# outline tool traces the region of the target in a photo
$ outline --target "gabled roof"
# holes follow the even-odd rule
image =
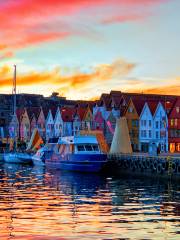
[[[171,118],[180,118],[180,111],[179,114],[176,110],[176,107],[179,107],[180,109],[180,99],[179,95],[173,103],[173,101],[169,102],[167,101],[165,105],[165,109],[167,110],[168,109],[170,110],[166,113],[168,113],[168,117]]]
[[[16,110],[16,115],[19,122],[20,122],[22,114],[24,113],[25,109],[23,108],[19,109]]]
[[[123,92],[119,91],[112,90],[110,93],[111,98],[113,96],[119,97],[123,94],[121,93]]]
[[[119,108],[120,106],[121,101],[122,97],[122,95],[120,96],[112,96],[111,98],[111,102],[112,100],[115,105],[115,108]]]
[[[53,120],[55,118],[57,110],[57,107],[54,106],[50,108],[52,114]]]
[[[102,103],[102,101],[106,108],[110,107],[109,106],[110,102],[111,99],[109,94],[103,93],[100,98],[98,106],[99,104],[99,107]]]
[[[133,98],[132,101],[136,110],[136,111],[138,115],[139,117],[141,113],[145,103],[145,101],[138,98]]]
[[[151,112],[152,116],[154,116],[156,110],[159,103],[159,101],[148,101],[147,103]]]
[[[28,116],[30,121],[31,121],[33,117],[34,115],[37,120],[38,117],[40,112],[40,108],[38,107],[30,107],[26,108]]]
[[[126,107],[125,105],[123,110],[123,105],[122,107],[121,105],[121,111],[122,115],[125,115],[128,109],[131,102],[131,100],[133,104],[138,115],[139,117],[145,104],[145,101],[137,97],[131,97],[129,100],[128,104]]]
[[[62,120],[65,122],[72,122],[73,120],[74,115],[76,111],[76,109],[72,108],[61,108],[61,112]]]
[[[49,110],[48,108],[43,108],[45,107],[41,108],[43,112],[45,119],[47,118]],[[39,116],[38,115],[38,117],[39,117]]]
[[[79,108],[81,107],[77,108],[76,113],[79,117],[80,120],[82,121],[84,118],[87,111],[87,108],[81,108],[83,107]]]
[[[98,110],[94,116],[94,119],[95,121],[100,118],[103,119],[104,119],[103,116],[102,112]]]

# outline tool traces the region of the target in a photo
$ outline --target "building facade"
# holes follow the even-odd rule
[[[168,119],[168,129],[169,129],[168,133],[169,151],[173,153],[176,152],[180,152],[180,97],[178,97],[176,101],[169,114]]]

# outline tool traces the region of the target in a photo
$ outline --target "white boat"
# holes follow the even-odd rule
[[[77,136],[61,137],[58,141],[58,143],[54,144],[47,145],[39,150],[37,152],[32,158],[34,165],[43,165],[49,168],[53,168],[58,169],[74,171],[89,172],[97,172],[101,171],[107,161],[107,154],[102,153],[99,146],[96,136]]]
[[[28,164],[32,162],[32,158],[30,154],[17,152],[13,152],[11,153],[5,153],[4,156],[4,162],[9,163],[17,163]]]

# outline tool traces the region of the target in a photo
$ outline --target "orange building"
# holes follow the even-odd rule
[[[133,151],[139,151],[139,118],[142,110],[145,103],[146,102],[139,98],[130,98],[129,102],[126,109],[125,110],[123,115],[126,117],[128,126],[131,143]]]

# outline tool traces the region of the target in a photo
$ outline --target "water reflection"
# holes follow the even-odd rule
[[[99,239],[178,239],[178,234],[180,215],[180,192],[177,183],[166,182],[150,179],[135,179],[127,177],[120,178],[109,176],[104,176],[93,174],[85,174],[56,171],[52,171],[42,168],[29,167],[25,166],[4,164],[0,166],[0,239],[91,239],[89,238]]]

